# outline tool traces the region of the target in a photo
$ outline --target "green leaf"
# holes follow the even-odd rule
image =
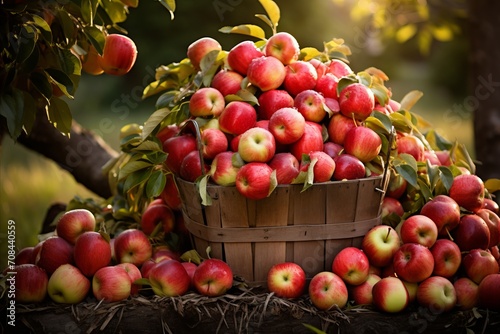
[[[13,139],[17,139],[21,133],[22,129],[23,122],[24,108],[24,94],[19,90],[15,89],[11,94],[5,94],[0,96],[0,114],[6,118],[7,127],[10,135]]]
[[[392,131],[392,123],[389,117],[386,115],[380,112],[376,111],[376,112],[372,113],[372,115],[368,117],[365,121],[365,125],[378,133],[389,135]]]
[[[160,95],[157,100],[155,106],[156,109],[167,108],[170,106],[172,106],[175,101],[180,93],[180,92],[176,90],[174,91],[168,91]]]
[[[411,109],[418,101],[423,95],[422,91],[414,90],[406,94],[403,98],[400,103],[401,105],[401,109],[407,110],[411,110]]]
[[[413,129],[414,127],[410,120],[403,115],[402,113],[398,112],[394,112],[389,114],[389,118],[390,118],[393,125],[396,130],[405,133],[410,133]]]
[[[53,89],[51,84],[47,76],[39,72],[32,72],[30,76],[30,80],[33,85],[43,96],[48,102],[52,96],[53,92]]]
[[[21,64],[29,58],[35,48],[36,38],[33,27],[27,25],[23,25],[17,41],[18,45],[17,56],[16,58],[17,62]]]
[[[154,151],[150,153],[146,154],[145,159],[149,161],[153,164],[157,165],[161,164],[166,160],[167,154],[161,150],[157,151]]]
[[[406,153],[402,153],[398,155],[404,162],[405,163],[410,166],[416,171],[418,170],[418,167],[416,159],[411,155]]]
[[[149,177],[151,173],[151,168],[143,168],[145,169],[138,170],[131,173],[125,178],[125,181],[123,187],[124,192],[128,192],[135,187],[148,181]],[[152,166],[147,166],[150,167]]]
[[[157,170],[152,173],[146,184],[146,197],[149,198],[154,198],[159,196],[164,188],[166,183],[166,177],[164,173],[160,170]]]
[[[450,151],[450,155],[453,162],[454,161],[457,166],[461,166],[467,168],[473,175],[476,171],[476,167],[464,144],[462,143],[455,142],[454,146],[453,147]]]
[[[400,165],[393,166],[396,170],[408,183],[417,188],[418,186],[417,178],[417,173],[415,169],[411,166],[407,164],[400,164]]]
[[[35,26],[39,28],[40,33],[44,40],[48,42],[48,43],[52,43],[52,34],[51,29],[47,22],[41,17],[33,14],[32,16],[34,21]]]
[[[306,61],[308,61],[314,58],[318,58],[324,56],[324,53],[320,51],[316,48],[312,47],[304,47],[306,48],[302,48],[300,51],[299,59]]]
[[[63,34],[65,37],[65,42],[64,44],[68,46],[72,46],[76,41],[76,29],[74,21],[72,19],[68,13],[64,8],[65,7],[61,7],[56,13],[56,17],[57,17],[59,23],[60,23]]]
[[[69,136],[71,130],[72,118],[71,112],[69,107],[67,103],[63,100],[57,97],[51,96],[50,103],[48,107],[48,114],[49,120],[63,135]]]
[[[85,1],[81,1],[81,7],[82,19],[86,22],[91,26],[95,25],[94,24],[93,21],[97,12],[97,9],[99,4],[99,0],[83,0]]]
[[[258,99],[253,93],[246,89],[242,89],[236,93],[244,101],[253,105],[258,105]]]
[[[265,40],[265,34],[264,30],[260,27],[252,24],[242,24],[244,25],[233,26],[235,27],[226,26],[218,30],[221,31],[219,32],[230,34],[228,33],[240,34],[249,36],[257,38],[263,40]]]
[[[143,140],[147,138],[158,125],[162,122],[165,117],[171,113],[171,110],[167,108],[162,108],[157,110],[152,114],[150,116],[146,121],[144,124],[142,132],[142,136]]]
[[[201,263],[203,259],[195,249],[187,251],[186,252],[182,254],[180,258],[184,261],[187,262],[192,262],[196,264],[200,264]]]
[[[202,202],[200,203],[204,206],[208,206],[212,205],[212,199],[207,192],[207,186],[210,176],[211,175],[207,174],[200,178],[198,185],[198,189]]]
[[[309,324],[303,323],[302,325],[308,329],[312,332],[318,334],[325,334],[327,333]]]
[[[441,181],[445,188],[447,192],[449,191],[453,182],[454,178],[453,174],[450,168],[446,166],[439,166],[440,176]]]
[[[101,30],[95,26],[87,26],[83,28],[83,31],[86,37],[91,43],[99,54],[102,55],[103,50],[105,42],[105,35],[102,30]]]
[[[422,179],[418,178],[417,182],[418,182],[419,189],[423,198],[425,202],[429,201],[433,197],[431,189],[430,189],[428,184],[424,181]]]
[[[265,23],[272,29],[274,29],[275,26],[274,25],[268,16],[263,14],[256,14],[255,16],[260,19]]]
[[[45,69],[45,71],[59,88],[63,91],[63,93],[69,97],[73,98],[72,94],[74,93],[75,89],[73,82],[69,76],[65,73],[62,71],[56,69],[48,68],[49,69]]]
[[[120,169],[118,177],[119,180],[123,179],[129,175],[130,174],[143,169],[146,168],[150,167],[154,165],[149,162],[143,161],[131,161],[126,164]]]
[[[158,143],[154,141],[150,140],[147,140],[142,142],[131,151],[137,152],[140,151],[162,151],[162,149]]]
[[[110,0],[101,0],[100,2],[105,11],[111,20],[114,24],[123,22],[126,20],[127,16],[127,10],[125,6],[122,2],[117,2]]]
[[[176,8],[176,4],[175,0],[160,0],[160,3],[169,11],[171,15],[171,18],[173,21],[174,17],[174,13]]]
[[[440,151],[450,150],[453,146],[453,144],[443,137],[437,132],[433,129],[431,129],[426,133],[425,137],[428,142],[433,150]]]
[[[273,28],[277,27],[280,19],[280,11],[279,7],[274,1],[270,0],[259,0],[260,4],[262,5],[266,12],[272,24],[271,28]]]
[[[377,83],[373,84],[370,88],[372,91],[378,103],[382,106],[384,106],[388,104],[390,98],[389,95],[389,90],[384,85]]]

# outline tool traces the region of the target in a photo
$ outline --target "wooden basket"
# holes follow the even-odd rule
[[[321,271],[330,270],[334,256],[342,249],[349,246],[360,246],[364,234],[371,228],[381,223],[380,208],[387,184],[387,175],[356,180],[328,182],[315,184],[302,193],[303,185],[279,185],[269,197],[257,201],[248,199],[240,194],[235,187],[228,187],[209,185],[206,190],[212,199],[212,206],[202,206],[196,184],[176,178],[182,201],[182,211],[186,226],[191,233],[193,245],[201,255],[205,257],[207,247],[211,246],[211,256],[226,261],[233,270],[234,274],[243,277],[251,286],[266,282],[267,273],[272,265],[287,261],[295,262],[305,270],[308,279]]]

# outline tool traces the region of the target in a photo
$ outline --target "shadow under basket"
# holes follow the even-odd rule
[[[305,270],[307,279],[311,279],[316,273],[326,270],[330,272],[333,259],[338,252],[349,246],[360,246],[364,235],[374,226],[381,224],[380,209],[387,185],[382,176],[353,180],[327,182],[314,184],[302,193],[303,185],[279,185],[269,197],[261,200],[250,200],[239,193],[235,187],[226,187],[209,184],[207,188],[208,195],[212,198],[212,206],[202,206],[196,184],[176,178],[182,202],[182,211],[186,226],[191,234],[193,246],[202,257],[206,257],[206,247],[211,246],[211,257],[222,259],[230,265],[234,274],[241,277],[250,285],[258,285],[265,284],[269,269],[275,264],[283,262],[295,262]]]

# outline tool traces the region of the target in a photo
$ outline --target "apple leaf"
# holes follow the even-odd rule
[[[465,167],[466,168],[473,174],[475,174],[476,169],[475,165],[466,148],[464,144],[456,142],[455,142],[451,150],[450,151],[450,156],[457,166]]]
[[[411,166],[407,164],[398,164],[400,165],[395,165],[394,167],[399,174],[410,184],[416,188],[418,187],[417,177],[417,173],[415,169]]]
[[[265,10],[268,17],[272,25],[270,26],[274,31],[278,25],[280,18],[280,11],[279,7],[274,1],[270,0],[259,0],[260,4],[262,5]]]
[[[174,13],[176,9],[176,4],[175,0],[159,0],[162,5],[170,12],[171,18],[173,21],[174,17]]]
[[[34,25],[39,29],[40,34],[46,42],[51,43],[52,43],[52,34],[51,29],[47,22],[41,17],[33,14],[32,17],[34,21]]]
[[[375,111],[372,115],[365,119],[365,125],[375,131],[375,132],[387,135],[391,133],[392,129],[392,123],[389,117],[381,112]]]
[[[411,110],[411,109],[418,101],[423,95],[422,91],[414,90],[406,94],[403,98],[400,103],[401,105],[401,109],[406,110]]]
[[[232,156],[231,161],[233,166],[237,168],[238,168],[242,167],[245,163],[245,162],[241,157],[241,155],[237,152],[235,152]]]
[[[263,40],[265,40],[266,39],[264,30],[260,27],[256,25],[250,24],[242,24],[244,25],[240,25],[232,27],[228,26],[222,27],[222,28],[218,30],[223,33],[231,33],[247,35],[253,37]]]
[[[454,176],[450,168],[446,166],[439,166],[438,168],[440,172],[440,179],[446,190],[448,192],[450,189],[454,179]]]
[[[418,169],[418,165],[416,159],[411,155],[406,153],[402,153],[398,155],[401,160],[408,165],[411,166],[414,171],[417,171]]]
[[[118,177],[120,180],[125,178],[129,176],[129,174],[133,173],[142,169],[144,169],[152,166],[153,165],[149,162],[139,160],[137,161],[131,161],[124,165],[120,170]]]
[[[487,189],[489,193],[493,193],[499,191],[500,191],[500,179],[494,178],[493,178],[486,180],[484,183],[485,188]]]
[[[389,102],[390,97],[389,90],[383,84],[379,83],[373,83],[371,87],[370,88],[374,95],[377,102],[382,106],[386,106]]]
[[[136,280],[132,283],[135,284],[140,285],[151,286],[150,280],[147,278],[141,278]]]
[[[71,129],[72,117],[68,104],[63,100],[54,96],[50,99],[50,103],[48,107],[48,114],[50,122],[63,134],[69,137]]]
[[[450,150],[452,148],[453,144],[451,143],[443,137],[437,132],[433,129],[431,129],[426,133],[425,137],[429,144],[432,149],[438,151]]]
[[[201,204],[204,206],[208,206],[212,205],[212,199],[209,195],[207,191],[207,186],[210,175],[206,174],[199,179],[198,186],[199,195],[200,195],[202,202]]]
[[[413,129],[414,127],[410,120],[403,115],[402,113],[398,112],[394,112],[389,114],[389,116],[393,125],[396,130],[397,131],[405,133],[410,133]]]
[[[14,89],[12,94],[4,94],[0,95],[0,115],[5,117],[7,126],[9,133],[13,138],[17,138],[21,134],[22,130],[22,125],[24,110],[24,104],[23,95],[20,90]]]
[[[299,60],[300,59],[304,61],[308,61],[314,58],[319,58],[325,55],[324,54],[316,48],[312,47],[305,47],[300,50]]]
[[[148,181],[149,178],[151,173],[151,168],[143,168],[145,169],[138,170],[134,172],[127,175],[125,181],[123,185],[123,190],[126,194],[128,192],[135,187]],[[150,167],[152,166],[147,166]]]
[[[386,74],[386,73],[379,69],[374,67],[369,67],[364,71],[371,75],[383,81],[388,81],[389,79],[389,78]]]
[[[276,173],[276,170],[273,170],[270,177],[270,186],[268,194],[268,196],[274,191],[278,184]]]
[[[302,192],[303,192],[313,185],[314,181],[314,167],[318,161],[317,157],[311,160],[310,159],[309,155],[308,158],[304,160],[303,158],[302,161],[306,163],[310,161],[307,169],[307,173],[305,178],[303,187],[301,191]]]
[[[82,1],[81,4],[81,8],[82,18],[85,22],[89,23],[90,27],[94,25],[93,21],[96,14],[99,3],[99,0],[91,0],[89,1]]]
[[[359,81],[358,78],[354,75],[347,75],[349,76],[345,76],[340,79],[337,85],[337,95],[340,96],[340,92],[346,87],[351,84],[360,82]]]
[[[145,122],[143,126],[142,133],[142,137],[144,141],[152,132],[162,121],[164,118],[172,112],[169,108],[161,108],[152,113],[149,117]]]
[[[325,334],[327,333],[309,324],[303,323],[301,324],[312,332],[318,334]]]
[[[181,260],[185,262],[192,262],[198,265],[204,260],[196,250],[192,249],[185,252],[180,256]]]
[[[432,192],[427,182],[419,178],[417,180],[420,192],[421,192],[422,196],[421,198],[426,202],[433,198]]]

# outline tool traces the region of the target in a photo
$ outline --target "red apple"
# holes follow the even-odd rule
[[[312,64],[316,70],[317,71],[318,79],[327,74],[328,70],[329,70],[327,65],[322,61],[318,59],[314,58],[311,59],[307,61]]]
[[[493,311],[500,311],[500,274],[499,273],[495,274],[491,274],[487,276],[483,279],[479,285],[478,290],[478,305],[483,308],[486,308]]]
[[[404,216],[404,209],[400,201],[397,199],[390,197],[384,196],[381,206],[381,215],[382,219],[390,215],[390,214],[394,214],[400,217]]]
[[[175,223],[175,217],[173,212],[171,208],[165,204],[158,204],[154,205],[150,204],[144,211],[142,214],[140,223],[141,229],[146,235],[151,235],[155,230],[158,224],[162,224],[161,232],[168,233],[172,231],[174,227]]]
[[[173,210],[181,210],[181,200],[180,196],[179,191],[175,182],[174,175],[171,173],[166,173],[166,182],[164,188],[161,193],[159,197],[163,200],[163,202]]]
[[[194,288],[194,286],[193,280],[194,274],[195,270],[196,272],[197,266],[195,263],[191,262],[181,262],[181,266],[182,264],[187,273],[190,278],[190,287],[193,288]]]
[[[224,109],[225,105],[225,101],[224,96],[218,89],[211,87],[202,87],[195,92],[191,97],[189,101],[189,110],[190,114],[194,117],[204,117],[211,116],[216,117],[220,115]]]
[[[396,277],[389,276],[383,278],[376,283],[375,284],[372,289],[373,303],[378,310],[389,313],[397,313],[403,311],[407,306],[409,302],[409,294],[402,280]]]
[[[500,214],[500,210],[499,205],[497,202],[490,198],[485,197],[483,201],[483,208],[488,209],[498,215]]]
[[[455,177],[453,181],[452,185],[449,191],[449,196],[455,200],[460,206],[469,211],[476,212],[482,208],[484,200],[485,193],[484,184],[481,178],[476,175],[470,174],[472,175],[463,174]]]
[[[249,83],[258,88],[263,92],[279,88],[283,84],[286,74],[286,69],[283,63],[277,58],[269,56],[264,56],[253,59],[248,67],[247,76]]]
[[[273,114],[269,120],[268,128],[275,138],[278,143],[285,144],[290,144],[298,140],[304,134],[305,128],[305,117],[294,108],[286,107],[278,110]]]
[[[334,159],[336,165],[335,170],[333,175],[333,179],[338,181],[345,180],[350,180],[364,178],[366,174],[366,169],[364,164],[357,158],[349,154],[341,154]]]
[[[121,263],[116,265],[118,267],[122,267],[127,273],[130,279],[132,285],[131,286],[131,295],[134,296],[138,295],[142,285],[134,283],[136,281],[142,278],[142,275],[140,269],[135,265],[131,263]]]
[[[298,298],[304,293],[306,284],[306,276],[304,270],[297,264],[293,262],[284,262],[282,263],[278,263],[272,266],[268,272],[267,279],[267,286],[269,291],[274,293],[276,296],[284,298]]]
[[[414,302],[416,299],[418,287],[419,283],[411,283],[406,281],[402,281],[405,286],[407,290],[409,299],[408,300],[409,304]]]
[[[370,264],[377,267],[385,267],[392,263],[393,256],[400,246],[400,238],[395,229],[390,226],[384,225],[377,225],[368,231],[363,238],[361,247],[368,259]]]
[[[84,276],[90,277],[94,275],[97,270],[110,264],[111,260],[111,248],[109,243],[99,232],[89,231],[82,234],[77,240],[74,247],[74,260],[75,264]]]
[[[98,58],[98,62],[104,73],[112,75],[123,75],[129,72],[135,63],[137,56],[137,49],[133,40],[126,36],[119,34],[108,34],[105,39],[105,43],[102,56]]]
[[[386,195],[388,197],[399,199],[400,199],[405,192],[408,184],[405,178],[400,174],[395,173],[391,173],[389,183],[387,188]]]
[[[175,136],[168,139],[163,143],[163,148],[164,152],[168,154],[165,163],[167,167],[170,171],[176,175],[179,175],[180,171],[180,167],[183,160],[186,155],[191,152],[197,149],[197,143],[196,139],[193,135],[189,134],[182,134],[184,135]]]
[[[176,124],[171,124],[164,126],[157,132],[156,136],[162,144],[168,139],[178,134],[180,130],[180,127]]]
[[[118,263],[132,263],[139,266],[146,261],[152,256],[152,247],[148,238],[144,232],[137,229],[132,228],[123,231],[115,237],[115,245],[114,243],[116,257]]]
[[[283,152],[275,154],[275,155],[268,164],[273,170],[276,170],[276,178],[278,184],[291,184],[294,179],[298,176],[300,172],[299,168],[300,164],[298,160],[289,152]]]
[[[94,275],[92,279],[92,290],[94,297],[98,300],[104,300],[104,302],[115,302],[125,300],[130,296],[132,283],[128,274],[124,268],[116,266],[107,266],[98,270]]]
[[[341,154],[344,148],[343,147],[343,146],[330,141],[326,142],[325,142],[323,146],[323,151],[329,155],[330,157],[334,158]]]
[[[348,292],[345,282],[337,275],[328,271],[323,271],[314,275],[309,284],[308,291],[309,296],[314,306],[321,310],[328,310],[335,307],[341,309],[346,306],[348,299]]]
[[[403,243],[416,243],[421,244],[429,248],[433,246],[437,239],[438,235],[438,230],[436,225],[431,219],[426,216],[417,214],[409,217],[402,222],[400,233],[401,239]]]
[[[187,51],[187,56],[191,62],[191,63],[196,70],[200,70],[200,65],[203,58],[209,53],[213,51],[221,51],[222,47],[218,41],[210,37],[204,37],[195,41],[188,46]]]
[[[238,152],[243,160],[246,162],[267,162],[271,160],[275,153],[276,149],[276,143],[273,134],[267,130],[259,127],[255,127],[245,131],[241,136],[238,145]]]
[[[259,49],[256,46],[252,41],[242,41],[233,47],[228,53],[227,58],[227,62],[231,69],[237,72],[243,76],[247,76],[248,67],[252,60],[261,57],[265,54]]]
[[[424,155],[425,147],[420,139],[413,135],[400,136],[396,141],[397,145],[397,151],[399,155],[403,153],[408,154],[414,157],[416,161],[424,161]]]
[[[457,298],[454,286],[448,279],[438,276],[432,276],[419,283],[417,290],[417,296],[416,294],[417,301],[420,305],[429,309],[438,314],[452,310],[456,306]]]
[[[360,160],[365,163],[370,161],[377,157],[380,152],[382,145],[382,141],[380,137],[376,132],[371,129],[367,127],[362,126],[358,126],[351,129],[347,132],[345,136],[344,143],[345,152],[352,155],[356,157]]]
[[[220,129],[226,133],[231,134],[236,136],[242,133],[255,126],[257,119],[257,114],[253,106],[248,103],[241,101],[233,101],[228,103],[223,111],[219,117],[219,125]]]
[[[89,278],[85,275],[76,267],[70,264],[64,264],[57,268],[51,276],[50,276],[47,287],[47,293],[54,302],[68,304],[76,304],[82,302],[87,297],[91,284]]]
[[[357,120],[361,121],[365,119],[372,114],[375,104],[375,100],[373,92],[369,88],[364,85],[360,83],[354,83],[347,86],[340,91],[339,98],[340,112],[344,115],[350,118],[354,117]]]
[[[487,275],[491,274],[495,274],[499,273],[499,265],[497,261],[492,254],[488,251],[481,249],[473,249],[463,257],[462,262],[462,266],[464,269],[466,276],[477,284],[479,284]]]
[[[369,274],[366,281],[359,285],[349,287],[349,295],[353,298],[355,305],[371,305],[373,301],[373,297],[372,290],[374,285],[382,278],[375,274]]]
[[[257,200],[265,198],[268,196],[271,190],[272,182],[272,174],[273,170],[266,163],[260,162],[250,162],[240,168],[237,173],[235,183],[238,192],[249,199]]]
[[[266,91],[259,95],[258,100],[259,104],[258,109],[258,113],[259,119],[264,120],[269,120],[274,112],[282,108],[290,108],[294,106],[294,98],[285,90],[280,90],[276,89]]]
[[[335,100],[338,100],[337,88],[339,79],[334,74],[330,73],[326,73],[322,76],[318,78],[315,89],[316,91],[326,98],[331,98]]]
[[[460,219],[460,208],[456,202],[450,197],[446,195],[436,195],[433,199],[426,203],[424,205],[421,209],[420,214],[429,217],[436,225],[438,229],[438,235],[442,237],[444,236],[448,236],[450,231],[451,231],[458,226]]]
[[[211,166],[209,173],[213,181],[217,184],[223,186],[230,186],[235,185],[236,180],[236,176],[241,166],[234,164],[233,158],[236,153],[230,151],[226,151],[218,154],[212,161]]]
[[[438,239],[430,249],[434,259],[434,264],[433,275],[440,276],[447,278],[452,278],[460,267],[462,259],[461,252],[457,244],[452,241],[448,239]]]
[[[209,168],[205,163],[204,159],[200,155],[200,151],[194,150],[187,154],[183,159],[181,164],[179,173],[181,178],[189,182],[194,182],[201,176],[208,172]]]
[[[356,122],[351,118],[339,113],[335,113],[331,118],[328,124],[327,129],[330,141],[331,141],[340,145],[344,145],[346,133],[357,126]]]
[[[57,221],[56,230],[56,234],[72,244],[74,244],[79,236],[83,233],[87,231],[95,231],[96,223],[94,215],[89,210],[85,209],[74,209],[64,213]]]
[[[49,276],[61,265],[69,263],[69,264],[73,264],[73,246],[63,238],[56,236],[52,236],[40,242],[40,249],[36,255],[35,264],[45,270]]]
[[[325,107],[325,98],[318,92],[314,90],[310,89],[308,90],[304,90],[299,93],[295,96],[294,103],[295,108],[303,115],[306,121],[321,123],[327,114]]]
[[[330,64],[329,62],[329,67],[328,71],[333,74],[337,77],[340,78],[344,76],[346,76],[352,73],[354,73],[353,72],[349,65],[343,61],[339,59],[331,59]]]
[[[16,254],[15,259],[15,265],[28,264],[34,264],[33,258],[34,259],[33,255],[34,247],[32,246],[28,246],[30,247],[25,247],[23,248]]]
[[[292,96],[296,96],[300,93],[306,90],[311,90],[315,88],[318,76],[316,69],[310,62],[300,60],[289,63],[286,67],[286,75],[283,84],[285,90],[289,92]]]
[[[9,299],[14,297],[16,302],[21,303],[39,303],[43,301],[47,294],[48,276],[45,270],[33,264],[22,264],[14,266],[14,270],[8,270],[16,273],[15,276],[6,275],[5,280],[6,285],[3,292],[8,291]],[[15,296],[10,295],[13,291]]]
[[[332,272],[342,278],[346,284],[353,285],[359,285],[366,281],[368,277],[370,265],[368,258],[364,252],[359,248],[351,246],[343,249],[335,256],[332,265]]]
[[[99,62],[99,58],[101,57],[95,48],[92,44],[90,44],[86,54],[84,55],[80,55],[79,58],[81,59],[82,67],[82,71],[89,74],[94,75],[100,75],[105,72],[104,71]]]
[[[457,308],[461,310],[470,310],[478,305],[478,296],[479,298],[478,291],[478,285],[470,279],[466,277],[460,277],[453,283],[455,290],[457,299],[456,304]]]
[[[301,165],[301,171],[307,172],[311,164],[314,164],[312,171],[314,175],[313,182],[316,183],[326,182],[330,181],[333,175],[335,168],[335,161],[329,155],[322,151],[314,151],[309,153],[309,159],[305,160],[303,158]]]
[[[485,208],[483,208],[478,210],[476,214],[484,220],[488,227],[490,232],[490,241],[488,247],[489,248],[496,246],[500,243],[500,219],[498,215],[492,211]]]
[[[269,38],[266,43],[265,48],[265,52],[266,56],[271,56],[278,59],[285,65],[289,64],[297,60],[300,53],[300,48],[298,43],[295,37],[289,33],[285,32],[278,32]]]
[[[222,295],[228,291],[232,287],[233,281],[233,274],[231,269],[227,263],[221,260],[212,258],[203,261],[199,264],[193,276],[193,283],[196,289],[200,294],[211,297],[214,297]]]
[[[490,231],[485,221],[477,215],[473,214],[466,214],[461,217],[458,225],[451,233],[452,238],[462,251],[468,251],[476,248],[483,249],[487,249],[490,241]]]
[[[314,151],[323,151],[323,139],[321,130],[316,123],[306,121],[304,129],[304,134],[296,141],[291,144],[289,150],[300,162],[302,159],[302,154],[308,154]]]
[[[221,70],[214,76],[211,83],[211,87],[217,89],[224,96],[236,94],[243,87],[241,87],[244,77],[239,73],[235,71],[227,70]]]
[[[159,296],[166,297],[180,296],[186,293],[190,289],[191,280],[183,265],[178,260],[166,260],[158,263],[149,271],[149,280],[154,293]]]
[[[393,265],[396,275],[403,280],[413,283],[421,282],[432,275],[434,264],[434,259],[430,250],[425,246],[415,243],[407,243],[402,245],[401,245],[394,255],[393,260]]]

